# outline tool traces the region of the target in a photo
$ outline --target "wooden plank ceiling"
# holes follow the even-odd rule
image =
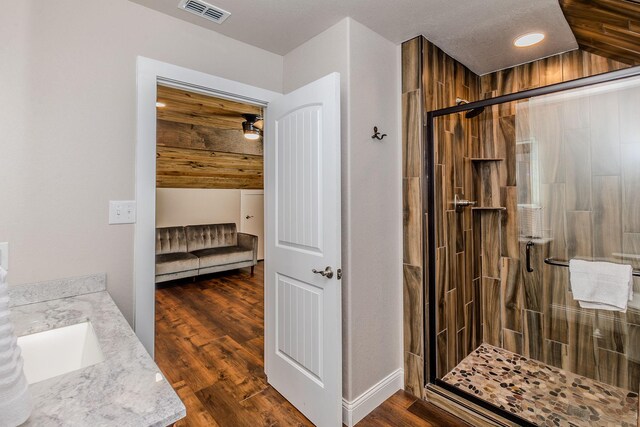
[[[158,85],[157,94],[157,101],[167,105],[157,109],[157,118],[161,120],[196,125],[206,126],[220,129],[241,130],[244,119],[241,114],[262,114],[262,108],[260,107],[178,89]]]
[[[560,5],[581,49],[621,62],[631,65],[640,65],[640,0],[560,0]]]
[[[262,109],[259,107],[158,85],[157,100],[165,105],[157,108],[157,138],[156,183],[158,188],[205,188],[228,189],[263,189],[263,171],[262,140],[248,140],[244,138],[242,128],[243,114],[251,114],[262,115]]]

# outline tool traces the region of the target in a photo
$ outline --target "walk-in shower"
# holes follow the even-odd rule
[[[425,286],[427,290],[425,383],[449,392],[479,407],[498,413],[515,425],[637,426],[638,419],[638,393],[640,386],[640,158],[640,69],[634,68],[472,103],[460,100],[457,106],[428,113],[424,158],[426,187],[423,192],[425,218]],[[577,301],[567,265],[573,259],[631,265],[634,270],[632,301],[623,301],[626,309],[592,308]]]

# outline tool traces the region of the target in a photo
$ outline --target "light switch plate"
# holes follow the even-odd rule
[[[135,223],[136,219],[136,201],[109,201],[109,224],[128,224]]]
[[[9,249],[9,243],[7,242],[0,242],[0,265],[4,270],[8,271]]]

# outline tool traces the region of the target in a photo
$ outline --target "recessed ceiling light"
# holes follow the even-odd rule
[[[157,108],[161,108],[166,107],[166,104],[162,102],[156,102],[156,106]]]
[[[533,32],[522,35],[518,37],[514,40],[514,45],[517,47],[526,47],[534,45],[542,41],[545,37],[544,33]]]

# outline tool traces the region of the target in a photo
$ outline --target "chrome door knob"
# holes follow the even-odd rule
[[[317,269],[312,269],[312,272],[316,274],[320,274],[320,275],[329,279],[331,279],[332,278],[334,274],[330,266],[327,266],[323,271],[315,270]]]

